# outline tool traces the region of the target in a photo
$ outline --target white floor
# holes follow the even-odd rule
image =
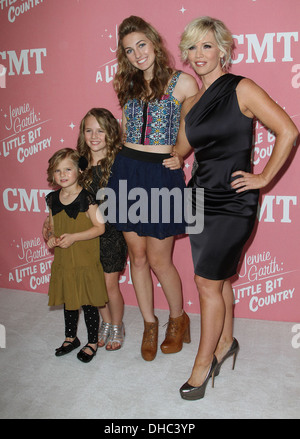
[[[215,389],[208,385],[204,400],[186,401],[181,399],[178,389],[189,377],[199,339],[199,316],[191,313],[192,342],[178,354],[164,355],[159,351],[154,362],[145,362],[140,356],[140,345],[143,328],[143,323],[139,310],[134,307],[125,307],[126,341],[122,349],[116,352],[108,352],[101,348],[90,364],[81,363],[76,357],[75,351],[63,357],[55,357],[54,352],[64,339],[63,309],[48,309],[46,295],[35,293],[0,289],[0,322],[1,326],[0,373],[0,419],[102,419],[108,426],[111,419],[115,426],[125,420],[167,420],[174,422],[204,419],[250,419],[300,418],[300,348],[292,345],[294,323],[235,319],[235,335],[241,346],[234,371],[231,370],[231,359],[224,363],[220,375],[215,380]],[[168,315],[167,311],[157,310],[160,325],[159,342],[163,340]],[[80,318],[78,335],[82,344],[86,344],[86,332],[83,318]],[[6,331],[6,339],[3,338],[3,325]]]

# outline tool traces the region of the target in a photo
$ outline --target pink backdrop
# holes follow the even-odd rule
[[[300,0],[214,0],[209,3],[202,0],[87,0],[0,0],[1,39],[0,48],[0,89],[1,231],[1,250],[0,287],[47,293],[52,258],[41,236],[41,227],[47,213],[44,198],[49,189],[46,180],[47,161],[56,150],[65,147],[75,147],[80,119],[92,106],[108,107],[119,120],[122,115],[111,84],[116,68],[115,58],[117,26],[128,14],[140,15],[153,24],[164,37],[178,68],[193,74],[190,68],[180,63],[178,45],[181,33],[188,22],[200,15],[209,15],[223,19],[236,38],[237,48],[232,72],[250,77],[260,85],[287,111],[299,128],[300,103],[300,51],[299,30]],[[261,194],[257,227],[241,261],[239,276],[233,279],[236,303],[235,316],[256,319],[291,321],[300,321],[299,274],[299,185],[298,180],[299,158],[295,147],[291,158],[281,174],[281,178]],[[185,307],[189,313],[199,313],[198,297],[194,284],[189,241],[187,237],[175,241],[174,260],[182,278]],[[253,158],[256,173],[265,165],[274,143],[273,135],[258,123],[254,138]],[[128,265],[120,281],[126,305],[137,305]],[[155,278],[155,307],[168,308],[161,289]],[[185,171],[189,179],[193,156],[187,160]]]

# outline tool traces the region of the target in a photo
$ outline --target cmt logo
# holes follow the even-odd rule
[[[20,55],[17,55],[16,51],[0,51],[0,55],[3,60],[8,60],[9,67],[8,68],[8,76],[21,75],[30,75],[31,71],[29,70],[29,66],[34,69],[34,74],[43,74],[42,65],[42,56],[47,56],[47,52],[46,48],[37,48],[35,49],[27,49],[21,50]]]
[[[233,64],[237,64],[245,60],[246,63],[254,63],[257,59],[257,62],[276,62],[274,55],[274,46],[281,46],[281,62],[292,62],[294,58],[292,56],[292,43],[298,42],[298,32],[281,32],[275,33],[266,33],[263,37],[261,44],[256,34],[236,35],[232,36],[236,40],[237,50],[239,53],[236,59],[232,60]],[[242,48],[239,46],[243,46],[245,45],[244,53],[242,53]]]
[[[46,190],[32,189],[27,193],[26,189],[7,188],[3,192],[3,204],[6,210],[11,211],[15,211],[26,212],[24,211],[33,212],[49,212],[45,202],[45,196],[52,190]]]
[[[257,216],[259,221],[270,222],[275,222],[274,216],[276,212],[276,218],[277,222],[280,218],[280,222],[285,223],[291,223],[292,221],[290,215],[291,206],[297,206],[297,196],[266,195],[263,199],[262,204],[258,206],[258,211]]]

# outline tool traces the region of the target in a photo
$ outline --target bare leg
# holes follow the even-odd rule
[[[131,275],[139,307],[145,322],[155,322],[153,296],[153,286],[150,268],[147,258],[147,237],[140,237],[134,232],[125,232],[124,234],[128,247],[130,262]]]
[[[222,291],[222,295],[224,300],[225,306],[225,316],[223,329],[215,352],[218,362],[220,362],[226,353],[227,353],[231,346],[233,341],[233,297],[234,297],[232,288],[230,280],[225,280]]]
[[[172,261],[172,254],[174,239],[173,237],[169,237],[162,240],[150,237],[141,237],[133,232],[126,232],[124,235],[127,242],[131,266],[131,274],[140,309],[146,322],[155,322],[153,304],[153,286],[150,268],[154,271],[162,287],[170,308],[170,316],[175,318],[182,314],[182,291],[180,278],[176,269]]]
[[[175,318],[182,314],[182,293],[181,280],[172,260],[172,256],[174,237],[170,237],[160,240],[155,238],[147,237],[147,257],[150,265],[161,285],[169,305],[170,311],[170,317]]]
[[[124,301],[119,286],[119,272],[114,272],[110,273],[104,273],[107,290],[109,302],[108,303],[109,320],[104,322],[115,324],[113,325],[121,325],[122,323],[124,311]],[[101,308],[100,311],[101,313]]]
[[[225,315],[225,303],[222,294],[224,281],[217,281],[205,279],[196,275],[195,277],[195,281],[200,297],[201,321],[201,332],[199,348],[195,360],[192,374],[188,382],[192,386],[198,387],[203,383],[212,362],[214,353],[224,327]]]
[[[111,323],[111,315],[109,307],[107,302],[106,306],[100,307],[100,314],[102,318],[102,320],[106,323]]]
[[[170,308],[170,323],[171,317],[180,319],[180,324],[177,331],[177,343],[170,347],[170,342],[164,341],[164,349],[165,353],[177,352],[181,350],[183,341],[188,342],[186,332],[188,331],[189,338],[189,318],[183,313],[182,306],[182,297],[181,282],[177,271],[172,261],[172,254],[174,238],[170,237],[161,240],[150,237],[141,237],[133,232],[128,232],[124,234],[128,246],[128,250],[131,264],[131,274],[138,302],[144,321],[144,332],[141,350],[143,358],[147,361],[151,361],[155,358],[157,350],[158,334],[158,321],[154,314],[153,285],[150,268],[154,271],[162,287]]]
[[[107,290],[108,297],[109,301],[105,307],[100,307],[100,313],[102,318],[105,323],[109,323],[120,326],[122,323],[124,312],[124,301],[119,286],[119,272],[113,272],[111,273],[104,273]],[[113,350],[119,348],[119,343],[113,343],[112,346],[110,342],[106,345],[108,350]],[[104,341],[100,339],[99,344],[100,348],[105,345]]]

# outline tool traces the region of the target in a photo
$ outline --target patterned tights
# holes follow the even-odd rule
[[[84,316],[87,329],[88,337],[88,343],[93,344],[97,343],[98,339],[99,319],[99,313],[98,308],[90,305],[82,306],[84,312]],[[77,334],[78,321],[79,317],[79,310],[68,310],[64,309],[65,325],[65,337],[75,338]]]

